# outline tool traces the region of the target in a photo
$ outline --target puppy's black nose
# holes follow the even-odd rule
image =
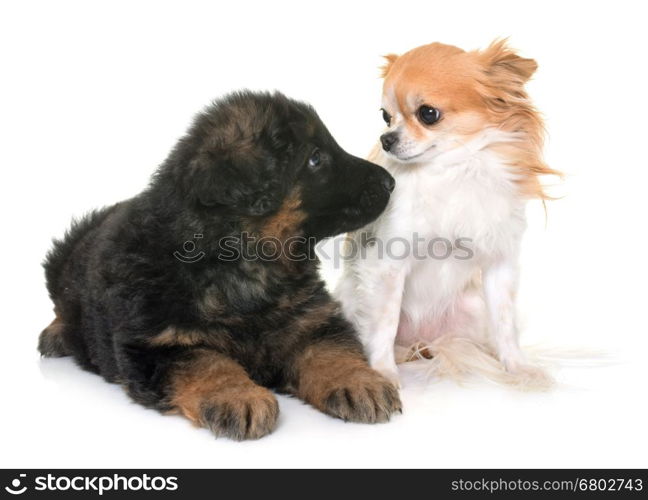
[[[386,151],[390,151],[391,147],[398,141],[397,134],[394,132],[389,132],[391,133],[386,133],[382,135],[381,134],[380,140],[382,144],[383,149]]]
[[[395,187],[395,179],[390,175],[389,175],[383,179],[383,186],[389,193],[393,192],[393,191]]]

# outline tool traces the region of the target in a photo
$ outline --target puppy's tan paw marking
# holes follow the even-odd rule
[[[401,404],[397,389],[391,382],[376,371],[370,368],[366,360],[360,351],[333,344],[322,343],[308,348],[297,362],[298,383],[297,396],[327,414],[349,421],[371,423],[387,421],[394,412],[401,411]]]
[[[403,412],[397,389],[392,383],[373,370],[367,370],[360,373],[352,374],[349,381],[340,381],[330,389],[323,402],[323,411],[333,416],[349,421],[367,423],[376,423],[389,421],[392,414],[396,412]]]
[[[199,423],[210,430],[217,436],[223,436],[237,440],[258,439],[270,433],[275,429],[279,413],[279,407],[276,399],[270,391],[261,387],[255,387],[241,392],[233,389],[214,396],[201,404]]]
[[[257,439],[273,431],[276,426],[279,410],[277,400],[271,391],[253,382],[239,364],[223,355],[209,350],[197,350],[192,358],[179,366],[173,377],[173,390],[170,403],[172,407],[198,425],[208,428],[217,436],[225,436],[236,440]]]

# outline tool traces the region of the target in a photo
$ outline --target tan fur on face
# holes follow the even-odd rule
[[[256,246],[261,239],[266,240],[254,249],[265,252],[274,257],[278,257],[277,261],[288,267],[294,267],[301,262],[289,257],[293,255],[299,255],[297,239],[302,235],[301,226],[306,218],[306,214],[302,209],[302,199],[300,189],[295,187],[285,198],[276,212],[270,216],[262,218],[250,218],[246,226],[250,232],[259,239],[254,242]]]
[[[306,214],[300,209],[302,202],[301,195],[298,189],[294,189],[286,198],[277,212],[265,221],[260,231],[261,237],[267,237],[276,238],[282,241],[292,236],[296,235],[299,225],[305,220]]]
[[[483,51],[464,51],[456,47],[435,43],[416,48],[400,56],[388,55],[382,73],[384,77],[383,100],[387,112],[397,119],[407,137],[421,143],[433,142],[436,137],[456,137],[458,146],[468,141],[477,133],[489,127],[518,134],[521,139],[517,142],[491,146],[501,155],[510,160],[511,166],[517,170],[521,195],[545,199],[550,198],[544,191],[539,179],[542,174],[561,175],[558,171],[549,168],[542,159],[544,132],[541,116],[531,102],[523,86],[538,68],[534,60],[520,57],[507,46],[504,40],[496,41]],[[424,125],[416,116],[417,109],[423,104],[441,109],[442,119],[433,125]]]

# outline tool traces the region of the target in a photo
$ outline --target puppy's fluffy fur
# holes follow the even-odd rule
[[[328,414],[357,422],[382,422],[401,406],[394,386],[368,366],[356,334],[320,281],[311,245],[318,239],[358,228],[376,218],[387,203],[394,181],[384,169],[346,153],[338,146],[312,108],[279,95],[245,93],[234,94],[205,109],[154,176],[149,188],[134,198],[97,211],[75,223],[62,241],[57,241],[44,263],[49,293],[55,305],[56,319],[41,334],[39,348],[44,356],[72,355],[83,368],[102,375],[107,381],[120,383],[135,401],[161,411],[181,413],[199,425],[234,439],[258,438],[274,430],[279,406],[270,388],[293,394]],[[179,259],[174,256],[195,234],[202,237],[197,241],[200,259]],[[250,244],[264,238],[283,248],[270,261],[267,247],[260,256]],[[233,254],[244,233],[248,241]]]
[[[417,48],[400,56],[386,55],[382,107],[388,128],[369,158],[387,168],[396,179],[396,189],[385,212],[375,222],[348,237],[359,247],[368,235],[381,243],[366,248],[366,255],[349,261],[336,292],[343,304],[346,316],[358,327],[373,366],[394,381],[398,380],[396,360],[429,359],[424,365],[433,374],[461,377],[471,372],[522,386],[547,387],[551,377],[527,360],[519,347],[515,308],[520,241],[525,228],[525,203],[531,198],[547,199],[539,177],[545,174],[557,174],[542,161],[543,123],[523,87],[538,67],[533,60],[519,57],[501,40],[482,51],[467,52],[452,46],[435,43]],[[412,246],[404,259],[380,254],[386,242],[404,237]],[[446,252],[428,252],[430,243],[450,244]],[[415,244],[415,235],[425,240]]]

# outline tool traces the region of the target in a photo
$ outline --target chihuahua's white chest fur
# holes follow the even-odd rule
[[[373,366],[395,381],[397,377],[394,343],[407,347],[418,345],[429,346],[441,339],[455,338],[478,344],[496,357],[510,370],[524,370],[525,361],[518,347],[513,297],[517,279],[517,259],[520,240],[525,228],[524,201],[518,192],[514,171],[490,146],[516,140],[514,135],[489,129],[484,131],[463,147],[440,154],[425,163],[400,163],[378,150],[372,159],[389,170],[396,179],[396,187],[387,209],[376,222],[349,236],[354,242],[347,247],[352,252],[336,292],[346,314],[359,331]]]

